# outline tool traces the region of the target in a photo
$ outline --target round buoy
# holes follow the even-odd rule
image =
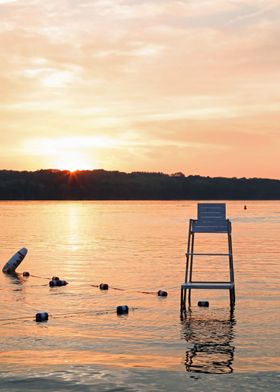
[[[59,277],[55,276],[54,277],[53,276],[51,280],[54,281],[60,280]]]
[[[129,311],[129,307],[127,305],[123,305],[121,306],[117,306],[116,310],[118,315],[127,314]]]
[[[23,271],[23,276],[27,277],[30,276],[30,273],[26,271],[24,273]]]
[[[198,301],[198,306],[201,307],[209,307],[209,302],[207,301]]]
[[[64,280],[52,280],[49,282],[49,286],[52,287],[64,286],[68,284],[68,282]]]
[[[37,313],[35,317],[36,322],[40,322],[47,321],[49,316],[47,312],[39,312],[41,313]]]
[[[166,292],[167,291],[159,290],[157,294],[159,295],[157,296],[166,297],[167,297],[168,293]]]
[[[100,289],[103,290],[108,290],[109,289],[109,285],[105,283],[101,283],[99,286]]]

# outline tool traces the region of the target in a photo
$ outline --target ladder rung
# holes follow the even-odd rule
[[[182,291],[184,289],[232,289],[234,286],[234,282],[187,282],[183,284],[182,283],[181,287]]]
[[[195,256],[231,256],[231,254],[229,253],[196,253],[188,252],[187,251],[186,256],[190,255]]]

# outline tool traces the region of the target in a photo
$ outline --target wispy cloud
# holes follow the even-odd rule
[[[256,3],[256,2],[252,3],[252,8],[246,12],[246,11],[234,18],[228,21],[227,25],[236,24],[242,21],[253,19],[255,19],[272,11],[279,11],[279,8],[280,4],[278,0],[276,1],[272,1],[260,2],[261,4]],[[242,7],[242,3],[241,2],[237,3]]]
[[[0,0],[0,5],[2,4],[13,3],[14,3],[18,0]]]

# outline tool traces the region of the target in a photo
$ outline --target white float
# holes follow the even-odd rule
[[[14,273],[16,269],[25,257],[28,251],[26,248],[22,248],[11,257],[4,266],[2,270],[2,272],[7,273]]]

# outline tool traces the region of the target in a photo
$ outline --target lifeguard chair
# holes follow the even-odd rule
[[[231,223],[229,219],[226,219],[226,207],[225,203],[198,203],[197,213],[198,217],[197,219],[190,219],[189,224],[188,240],[186,257],[185,281],[181,286],[181,301],[180,305],[181,309],[181,314],[186,311],[186,302],[187,290],[188,292],[188,305],[191,306],[191,290],[196,289],[220,289],[229,290],[230,304],[232,310],[235,303],[234,271],[233,262],[232,237],[231,234]],[[194,256],[223,256],[228,257],[229,263],[229,281],[218,282],[208,281],[193,281],[192,277],[193,273],[193,266]],[[227,234],[228,249],[228,253],[195,253],[194,248],[195,233],[223,233]]]

